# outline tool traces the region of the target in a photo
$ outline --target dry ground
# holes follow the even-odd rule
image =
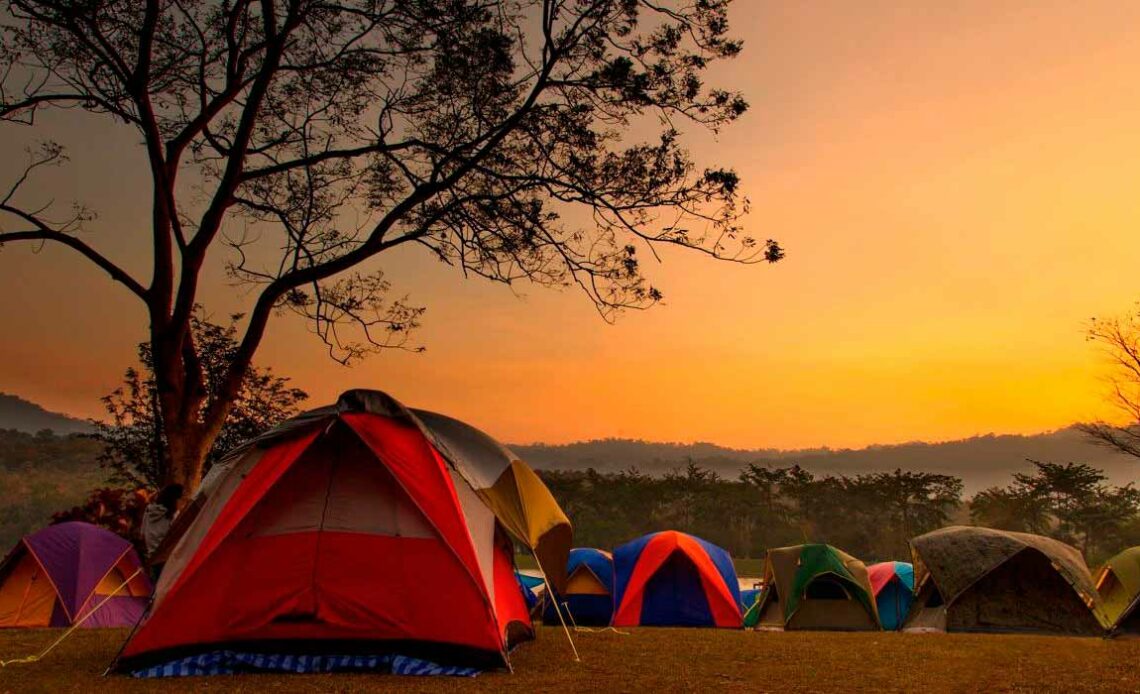
[[[889,633],[778,633],[642,628],[625,635],[609,632],[577,634],[582,663],[572,663],[564,635],[550,627],[540,629],[538,641],[523,645],[512,657],[516,673],[488,673],[472,679],[395,677],[382,675],[262,675],[139,681],[120,676],[99,677],[125,636],[125,631],[78,631],[42,662],[0,668],[0,692],[214,691],[267,692],[321,691],[470,692],[497,691],[542,692],[604,691],[649,694],[666,691],[948,691],[1140,691],[1140,640],[1116,641],[1088,638],[987,635],[917,635]],[[41,649],[58,636],[58,630],[0,631],[0,660],[24,656]]]

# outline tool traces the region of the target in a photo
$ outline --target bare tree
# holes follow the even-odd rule
[[[70,108],[134,127],[154,185],[149,229],[139,230],[154,253],[150,280],[134,277],[79,235],[92,213],[82,206],[65,216],[21,204],[21,187],[37,168],[66,160],[55,143],[33,151],[28,168],[0,199],[0,243],[62,244],[80,253],[145,304],[163,427],[171,456],[170,480],[193,489],[272,315],[286,309],[308,317],[334,357],[345,362],[382,347],[408,347],[407,337],[423,310],[394,294],[382,274],[361,264],[397,247],[418,246],[468,274],[506,283],[522,280],[581,289],[607,320],[624,308],[646,308],[662,297],[643,275],[638,253],[671,244],[735,262],[775,262],[783,253],[775,241],[758,242],[742,233],[739,220],[746,207],[735,172],[725,168],[699,169],[681,145],[683,128],[722,128],[746,111],[741,95],[704,85],[701,76],[712,62],[737,55],[741,44],[728,36],[727,0],[7,0],[0,26],[0,122],[34,128],[41,110]],[[215,397],[208,400],[201,360],[189,326],[208,252],[229,246],[231,277],[257,287],[237,349]],[[235,237],[221,232],[226,221],[249,231]],[[647,141],[631,141],[634,127],[656,133]]]
[[[1101,421],[1089,424],[1082,424],[1077,427],[1099,444],[1134,457],[1140,457],[1140,308],[1123,315],[1106,319],[1093,319],[1088,330],[1087,339],[1100,345],[1115,368],[1110,380],[1111,390],[1110,401],[1124,417],[1123,423],[1118,424]]]

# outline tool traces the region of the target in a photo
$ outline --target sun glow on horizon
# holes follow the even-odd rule
[[[313,407],[352,387],[383,388],[407,403],[454,414],[506,441],[560,443],[606,437],[713,443],[739,448],[813,448],[959,439],[986,433],[1037,433],[1115,414],[1104,402],[1104,359],[1083,336],[1089,317],[1125,311],[1140,294],[1140,194],[1140,81],[1140,5],[1106,1],[1078,4],[821,2],[792,4],[737,3],[732,16],[746,51],[710,80],[744,91],[753,110],[718,137],[698,135],[689,140],[698,163],[737,167],[752,205],[747,227],[755,237],[779,239],[789,256],[776,266],[739,267],[671,251],[648,269],[666,304],[605,325],[580,295],[525,286],[512,289],[468,279],[417,251],[386,258],[381,263],[396,290],[429,307],[418,340],[426,354],[389,353],[347,369],[333,364],[303,324],[291,318],[274,321],[258,360],[310,392]],[[144,315],[124,293],[64,251],[48,248],[37,256],[14,248],[0,252],[0,319],[14,328],[0,343],[0,389],[82,417],[100,415],[98,397],[114,387],[144,334]],[[73,164],[48,178],[61,197],[100,202],[99,241],[128,262],[140,262],[126,231],[146,222],[147,182],[130,169],[139,152],[125,134],[72,132]],[[205,302],[215,317],[248,307],[249,297],[225,285],[220,254],[204,283],[212,288]],[[0,142],[0,161],[23,144]]]

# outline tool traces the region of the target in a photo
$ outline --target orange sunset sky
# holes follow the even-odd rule
[[[463,277],[416,250],[380,261],[397,289],[429,307],[417,339],[426,354],[385,353],[348,369],[333,363],[299,318],[275,321],[257,361],[293,378],[319,405],[350,386],[385,389],[410,404],[453,414],[511,442],[561,442],[609,436],[682,441],[704,440],[737,447],[858,446],[918,439],[940,440],[990,432],[1037,432],[1109,414],[1102,403],[1104,360],[1082,334],[1089,317],[1124,312],[1140,294],[1140,3],[1110,1],[902,0],[771,2],[740,0],[733,9],[734,31],[746,41],[743,56],[715,71],[713,81],[745,92],[751,112],[717,138],[703,134],[688,141],[699,163],[736,166],[753,205],[746,225],[753,236],[778,238],[789,254],[778,266],[736,267],[673,251],[646,270],[666,295],[665,305],[605,325],[582,296],[533,287],[507,288]],[[100,395],[114,387],[145,333],[145,314],[136,300],[67,250],[6,247],[0,255],[0,389],[76,415],[97,416]],[[149,186],[133,134],[74,113],[49,117],[40,131],[69,145],[73,163],[40,179],[37,194],[85,201],[101,213],[90,241],[145,277]],[[218,251],[203,303],[216,318],[247,307],[253,297],[224,284]],[[0,137],[0,183],[18,171],[29,132],[5,128]]]

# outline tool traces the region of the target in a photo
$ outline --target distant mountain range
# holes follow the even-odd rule
[[[49,411],[34,403],[12,394],[0,393],[0,429],[12,429],[29,433],[34,433],[47,429],[61,435],[90,432],[92,428],[87,421],[74,418],[64,414]]]
[[[666,443],[624,439],[606,439],[557,445],[511,445],[513,450],[538,469],[595,469],[601,472],[615,472],[635,467],[643,473],[657,475],[684,468],[690,461],[733,479],[747,463],[777,466],[799,465],[817,474],[853,474],[901,469],[954,475],[963,478],[966,497],[989,486],[1009,484],[1011,473],[1030,469],[1027,459],[1055,462],[1083,462],[1105,471],[1114,485],[1140,480],[1140,461],[1093,444],[1074,427],[1034,435],[987,435],[940,443],[915,442],[893,445],[875,445],[860,449],[733,449],[710,443]],[[0,393],[0,428],[34,433],[47,428],[58,434],[85,433],[91,430],[89,422],[51,411],[17,396]]]
[[[963,479],[966,497],[989,486],[1009,484],[1011,473],[1028,470],[1031,466],[1027,459],[1062,463],[1071,462],[1086,463],[1105,471],[1113,484],[1123,485],[1140,479],[1140,461],[1093,444],[1077,429],[1071,427],[1035,435],[987,435],[940,443],[917,442],[894,445],[876,445],[861,449],[749,450],[727,448],[708,443],[660,443],[623,439],[608,439],[561,445],[515,445],[510,448],[538,469],[578,469],[593,468],[601,472],[615,472],[635,467],[643,473],[656,475],[683,468],[690,462],[716,471],[724,477],[735,478],[742,467],[750,463],[784,467],[797,464],[816,474],[856,474],[900,469],[954,475]]]

